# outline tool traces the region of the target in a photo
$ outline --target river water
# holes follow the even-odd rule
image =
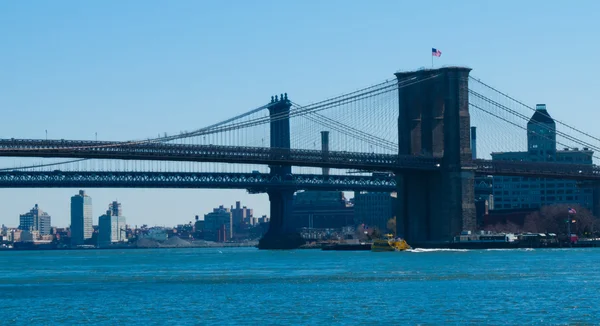
[[[397,325],[433,325],[600,324],[600,249],[472,250],[418,250],[411,252],[374,253],[370,252],[337,252],[313,250],[279,251],[260,251],[253,248],[178,249],[0,252],[0,325],[22,325],[93,324],[108,325],[131,324],[163,325],[169,322],[174,325],[231,324],[276,325],[320,325],[333,324],[356,325],[376,324]]]

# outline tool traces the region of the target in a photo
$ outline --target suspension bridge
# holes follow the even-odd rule
[[[600,181],[600,168],[593,164],[556,162],[548,152],[527,149],[536,160],[491,160],[489,154],[527,147],[515,135],[527,133],[531,115],[535,109],[470,76],[470,69],[461,66],[396,73],[394,79],[321,101],[306,105],[294,104],[285,93],[272,97],[269,103],[222,122],[193,131],[135,140],[113,142],[109,141],[26,139],[0,139],[0,157],[67,158],[71,160],[22,166],[13,166],[0,169],[0,187],[112,187],[183,188],[231,188],[268,193],[270,202],[271,226],[261,243],[264,248],[288,248],[298,238],[286,221],[289,216],[294,192],[298,190],[333,190],[397,192],[397,233],[413,243],[448,240],[463,230],[475,230],[474,180],[476,175],[563,179],[594,182]],[[535,137],[546,138],[556,146],[587,148],[592,156],[600,139],[558,120],[559,128],[543,131],[549,127],[539,122],[540,133]],[[480,129],[479,156],[474,155],[471,127],[476,125]],[[149,171],[147,166],[159,163],[159,171]],[[204,167],[211,163],[214,168],[228,171],[214,172]],[[106,162],[107,168],[98,169],[98,162]]]

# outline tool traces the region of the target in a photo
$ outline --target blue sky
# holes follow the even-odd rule
[[[394,71],[431,65],[430,48],[435,47],[444,52],[435,64],[460,64],[473,68],[472,74],[529,104],[545,102],[552,115],[595,134],[599,64],[594,55],[599,52],[597,38],[600,4],[595,1],[578,1],[576,6],[565,1],[346,1],[138,1],[0,1],[0,138],[43,138],[47,129],[50,138],[93,139],[96,131],[100,139],[114,140],[135,139],[199,128],[267,103],[271,94],[287,92],[296,103],[307,103],[349,91],[393,77]],[[130,224],[171,225],[186,222],[220,204],[231,205],[236,197],[260,214],[269,213],[266,195],[249,195],[242,191],[105,189],[87,189],[94,201],[94,216],[100,216],[111,200],[119,199]],[[54,225],[65,226],[69,223],[69,199],[78,189],[1,189],[0,194],[0,224],[18,225],[18,214],[28,211],[36,202],[52,215]],[[9,167],[15,159],[3,159],[0,164]]]

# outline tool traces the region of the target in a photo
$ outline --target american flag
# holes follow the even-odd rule
[[[436,49],[437,48],[432,48],[432,56],[440,57],[442,53],[442,52]]]
[[[572,208],[569,208],[568,211],[569,214],[576,214],[576,210]]]

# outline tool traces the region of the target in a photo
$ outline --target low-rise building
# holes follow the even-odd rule
[[[149,228],[138,234],[138,238],[143,239],[148,239],[158,241],[166,241],[168,238],[168,234],[166,229],[165,228],[157,227],[151,227],[153,228]]]
[[[228,240],[232,238],[233,234],[232,221],[232,215],[230,210],[221,205],[217,208],[213,209],[213,212],[209,213],[204,216],[204,239],[208,241],[223,242]]]
[[[355,192],[354,201],[354,207],[355,225],[365,224],[370,227],[376,227],[380,230],[383,231],[387,230],[387,223],[394,215],[394,204],[396,196],[396,193],[376,192]]]
[[[354,225],[354,207],[346,199],[343,192],[337,191],[303,191],[295,194],[293,201],[293,211],[290,226],[296,229],[307,228],[318,228],[322,229],[331,228],[335,229],[350,225]]]

